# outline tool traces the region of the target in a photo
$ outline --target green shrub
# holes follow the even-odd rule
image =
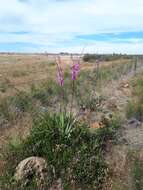
[[[83,60],[86,62],[91,62],[96,60],[105,61],[114,61],[120,59],[129,59],[134,58],[132,56],[117,54],[105,54],[107,55],[103,54],[86,54],[83,56]]]
[[[96,60],[97,58],[98,57],[94,54],[85,54],[83,58],[84,61],[87,62],[91,62]]]
[[[102,139],[103,132],[95,131],[94,133],[89,130],[86,126],[79,122],[74,118],[69,115],[61,114],[46,114],[42,115],[39,119],[34,122],[34,125],[28,138],[20,143],[17,141],[16,143],[9,145],[9,150],[6,155],[6,159],[9,164],[9,166],[5,175],[4,179],[7,180],[7,184],[11,183],[12,177],[14,173],[15,168],[18,163],[25,158],[31,156],[39,156],[44,157],[47,161],[51,169],[51,178],[56,175],[56,179],[57,178],[61,177],[65,187],[70,187],[71,181],[75,181],[76,184],[84,189],[92,188],[93,189],[101,189],[103,183],[107,174],[107,167],[104,161],[103,156],[103,151],[105,147],[103,144],[103,139],[104,139],[104,145],[105,145],[106,138],[104,138]],[[2,180],[0,177],[0,185]],[[53,167],[55,172],[53,173]],[[13,184],[14,186],[15,188],[16,184]],[[4,185],[3,188],[5,190]]]

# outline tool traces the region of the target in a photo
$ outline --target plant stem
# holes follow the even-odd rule
[[[72,93],[71,102],[70,115],[72,114],[73,106],[74,97],[75,89],[75,81],[73,79],[72,84]]]

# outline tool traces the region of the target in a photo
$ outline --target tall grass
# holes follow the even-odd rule
[[[127,106],[126,110],[126,114],[128,118],[134,117],[141,121],[143,121],[143,78],[142,74],[140,75],[138,75],[135,79],[131,81],[132,83],[132,88],[133,100],[128,103]]]

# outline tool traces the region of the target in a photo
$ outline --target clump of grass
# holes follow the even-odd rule
[[[5,93],[8,89],[12,87],[12,86],[9,80],[7,79],[3,79],[0,84],[0,91],[3,93]]]
[[[61,89],[59,85],[53,80],[49,80],[48,82],[45,82],[40,85],[37,87],[33,85],[31,87],[31,94],[32,98],[34,98],[36,100],[40,101],[41,105],[44,106],[54,106],[52,105],[58,103],[60,99]],[[66,100],[66,95],[65,97],[65,102]],[[65,92],[66,94],[66,91]]]
[[[136,112],[135,107],[135,103],[133,101],[129,101],[126,107],[126,115],[128,119],[129,119],[135,116]]]
[[[28,75],[28,73],[29,72],[20,70],[16,70],[12,72],[12,76],[16,78],[19,77],[23,77]]]
[[[18,93],[14,96],[10,97],[8,97],[1,99],[0,106],[0,117],[10,122],[16,121],[17,120],[21,117],[22,117],[25,112],[31,112],[33,108],[33,103],[31,98],[30,95],[24,92],[20,92]]]
[[[0,114],[1,118],[2,118],[9,121],[13,120],[14,116],[13,118],[13,113],[15,112],[11,112],[12,110],[10,108],[9,104],[8,99],[1,99],[0,108]]]
[[[137,96],[142,102],[143,100],[143,78],[142,74],[140,75],[139,75],[134,79],[136,80],[132,81],[133,83],[132,87],[133,85],[133,95]]]
[[[47,66],[45,65],[51,66],[55,66],[56,65],[55,61],[51,60],[46,61],[41,62],[41,65],[45,66],[43,65]]]
[[[5,93],[7,89],[7,85],[5,83],[1,83],[0,86],[0,91],[3,93]]]
[[[140,75],[133,81],[132,82],[132,86],[133,90],[132,88],[133,96],[134,96],[132,101],[129,101],[126,108],[126,112],[127,118],[135,117],[136,118],[141,121],[143,121],[143,79],[142,75]]]
[[[142,190],[143,186],[143,162],[137,159],[135,159],[133,165],[132,170],[133,184],[134,187],[132,188],[135,190]]]
[[[48,61],[48,65],[51,66],[55,66],[56,65],[55,61]]]
[[[32,100],[29,94],[24,92],[19,92],[17,95],[11,98],[10,97],[10,101],[14,104],[18,111],[19,110],[21,112],[28,112],[31,108],[32,110]]]
[[[129,101],[126,107],[126,115],[128,119],[133,118],[135,118],[139,120],[139,121],[143,121],[143,103],[139,101],[136,101],[132,100],[134,101]]]

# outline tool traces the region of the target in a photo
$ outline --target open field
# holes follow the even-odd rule
[[[2,97],[3,93],[2,91],[7,91],[7,93],[5,94],[4,92],[4,95],[12,93],[14,88],[24,90],[32,84],[36,83],[36,84],[45,80],[45,81],[49,79],[54,78],[56,75],[56,67],[55,60],[56,56],[54,55],[49,55],[51,56],[45,55],[32,55],[28,54],[24,55],[18,54],[20,55],[9,55],[3,54],[5,55],[0,55],[0,94]],[[120,60],[104,62],[106,61],[101,62],[101,67],[105,67],[118,65],[123,64],[129,62],[131,62],[131,60],[125,60],[121,58]],[[72,64],[70,55],[68,56],[60,56],[61,58],[61,64],[64,69],[68,68],[68,66]],[[90,63],[86,63],[82,62],[81,65],[81,70],[92,70],[97,67],[95,62]]]
[[[35,54],[1,54],[0,57],[0,177],[0,190],[10,190],[10,188],[22,190],[26,188],[33,190],[37,188],[33,177],[29,186],[21,187],[20,184],[12,183],[13,176],[18,163],[29,156],[38,156],[43,157],[55,168],[55,173],[50,176],[53,180],[47,185],[55,183],[56,180],[61,179],[63,183],[64,189],[69,189],[73,190],[77,189],[90,190],[94,189],[101,190],[141,190],[143,178],[137,174],[139,171],[142,175],[143,170],[139,168],[143,160],[143,146],[142,142],[143,136],[143,109],[142,88],[143,80],[142,76],[143,70],[143,60],[141,56],[137,59],[132,56],[127,58],[121,57],[115,60],[109,61],[97,61],[97,60],[86,62],[81,58],[79,70],[75,80],[71,80],[71,67],[75,64],[70,55],[58,55]],[[59,126],[70,125],[65,123],[70,121],[72,116],[77,119],[77,115],[79,117],[75,124],[72,124],[73,129],[61,130],[58,135],[56,131]],[[57,67],[56,60],[62,69],[64,81],[64,85],[60,86],[57,80]],[[38,117],[44,114],[44,120],[37,121]],[[76,63],[79,57],[72,55]],[[70,130],[72,131],[68,139],[66,135]],[[70,113],[70,117],[67,115],[59,115]],[[76,124],[79,128],[79,131],[75,128]],[[51,137],[51,141],[46,139]],[[141,153],[134,155],[138,151]],[[57,137],[56,145],[54,144]],[[46,188],[50,187],[45,184]],[[54,114],[60,114],[55,116]]]

